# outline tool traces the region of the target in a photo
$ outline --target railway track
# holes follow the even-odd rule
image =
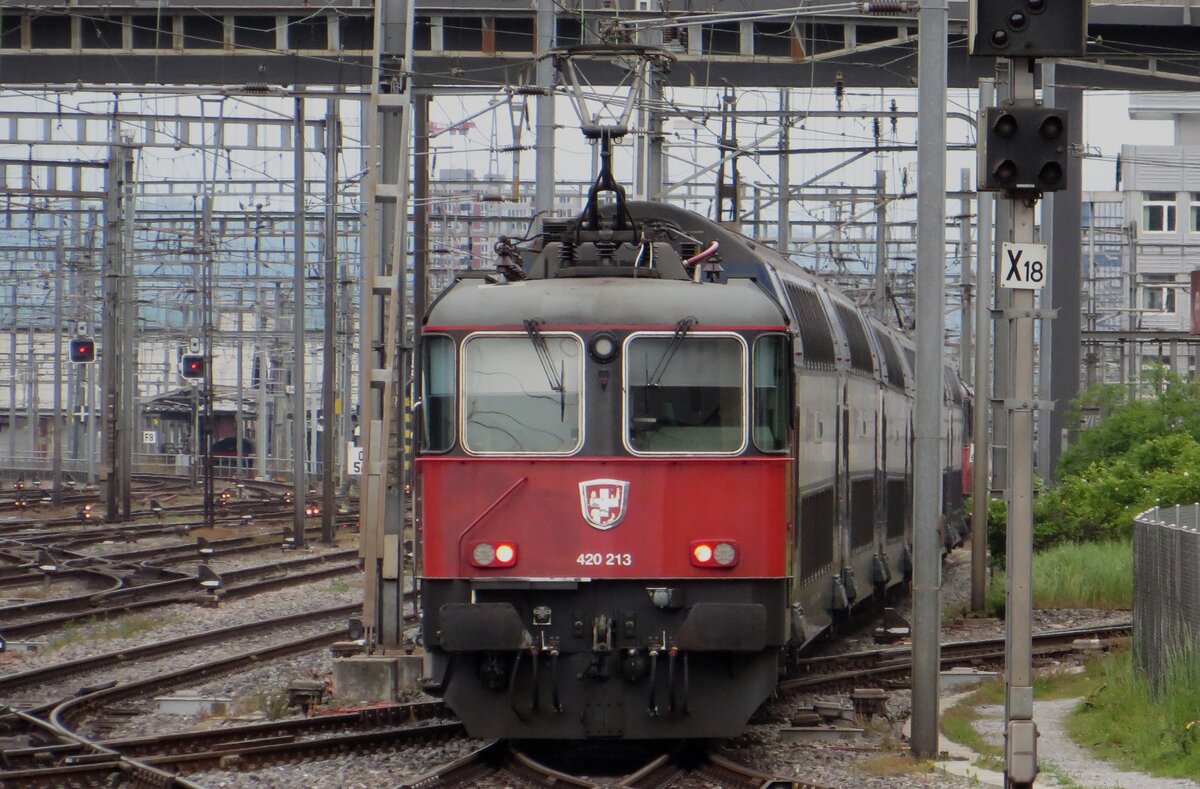
[[[809,675],[783,681],[779,686],[780,693],[805,691],[816,692],[830,692],[849,687],[901,686],[911,675],[911,650],[907,647],[826,656],[799,661],[799,669]],[[1062,656],[1079,650],[1078,642],[1095,640],[1107,645],[1129,637],[1132,623],[1036,633],[1033,637],[1033,653],[1035,660]],[[1004,657],[1004,638],[994,638],[959,642],[948,642],[941,645],[941,666],[943,670],[956,667],[981,667],[1002,664]]]
[[[318,649],[348,636],[348,627],[344,627],[233,655],[182,669],[160,673],[146,679],[85,689],[83,694],[27,711],[10,710],[5,717],[11,729],[19,722],[55,746],[66,746],[67,754],[57,754],[54,747],[34,746],[27,749],[8,749],[1,754],[5,765],[16,764],[18,756],[30,764],[55,762],[51,765],[11,769],[0,773],[0,787],[60,787],[70,780],[84,786],[112,785],[112,775],[134,773],[145,786],[192,786],[146,761],[125,756],[115,749],[74,731],[89,716],[116,702],[193,684],[197,681],[256,667],[268,661]]]
[[[172,653],[181,652],[201,646],[230,640],[243,635],[258,634],[274,629],[338,616],[349,617],[361,610],[359,603],[305,612],[277,618],[246,623],[107,653],[0,676],[0,696],[10,700],[22,690],[119,665],[126,665]],[[60,700],[23,710],[36,715],[48,713]]]
[[[100,593],[0,608],[0,616],[6,623],[0,633],[9,640],[21,639],[51,631],[69,624],[92,620],[100,620],[132,612],[183,602],[204,594],[198,575],[178,575],[172,579]],[[221,575],[221,586],[215,593],[220,600],[230,600],[280,588],[360,572],[357,550],[349,549],[228,571]],[[50,614],[39,618],[16,621],[20,616]]]
[[[60,786],[64,775],[84,786],[103,785],[118,772],[150,785],[195,787],[199,785],[171,772],[192,773],[206,770],[245,769],[393,747],[412,747],[465,737],[439,702],[371,708],[338,714],[199,732],[92,742],[73,733],[73,727],[89,713],[121,699],[162,690],[186,674],[191,682],[197,671],[223,673],[237,670],[237,661],[269,659],[260,653],[258,657],[232,656],[229,664],[213,664],[114,688],[101,689],[57,705],[49,715],[60,735],[57,742],[4,752],[4,758],[22,769],[0,774],[0,786]],[[716,786],[764,789],[829,789],[819,783],[762,774],[707,751],[674,751],[657,755],[631,773],[602,779],[546,765],[505,741],[493,741],[465,756],[400,784],[405,788],[503,785],[647,788],[673,786]],[[810,659],[802,666],[810,675],[781,684],[781,692],[838,693],[849,687],[903,686],[912,667],[909,649],[901,647]],[[1129,624],[1038,634],[1035,638],[1035,654],[1046,658],[1077,650],[1080,638],[1110,645],[1128,636]],[[1003,642],[1000,638],[943,644],[943,666],[983,665],[1003,659]]]
[[[411,780],[399,783],[399,789],[449,789],[453,787],[524,785],[602,789],[606,787],[619,787],[623,789],[655,789],[683,780],[707,782],[700,784],[731,789],[833,789],[817,784],[770,776],[731,761],[705,749],[683,749],[657,756],[642,767],[624,777],[601,779],[579,776],[553,768],[531,757],[508,741],[496,740],[463,757]]]

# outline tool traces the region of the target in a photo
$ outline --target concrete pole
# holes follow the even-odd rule
[[[886,187],[887,173],[883,170],[876,170],[876,195],[875,284],[873,314],[876,319],[887,326],[887,206]]]
[[[121,390],[119,414],[119,443],[120,459],[117,467],[118,473],[122,519],[127,520],[132,516],[132,482],[136,409],[138,396],[136,335],[139,311],[137,301],[133,254],[136,203],[134,197],[134,160],[132,147],[123,144],[123,177],[121,183],[121,222],[119,236],[121,253],[119,263],[121,273],[120,324],[118,328],[121,348]]]
[[[103,263],[102,267],[103,295],[102,339],[100,343],[102,383],[103,392],[100,405],[102,416],[102,460],[99,471],[105,505],[105,520],[112,523],[121,520],[119,505],[120,495],[118,467],[120,459],[119,448],[119,414],[121,374],[120,334],[119,330],[122,269],[120,264],[121,252],[121,215],[120,206],[123,183],[125,147],[115,144],[111,148],[105,188],[106,195]]]
[[[244,432],[244,303],[243,295],[245,289],[239,288],[237,294],[237,306],[236,383],[235,429],[236,451],[236,479],[244,479],[244,452],[243,448]]]
[[[11,289],[12,319],[10,338],[9,369],[9,407],[8,434],[9,456],[11,467],[17,468],[16,456],[17,446],[17,408],[16,404],[17,380],[17,363],[18,347],[17,330],[19,309],[18,300],[18,286],[14,284]]]
[[[1006,404],[1009,418],[1009,499],[1006,566],[1006,695],[1005,699],[1006,783],[1009,787],[1031,787],[1036,776],[1036,725],[1033,720],[1032,655],[1032,524],[1034,396],[1034,320],[1035,292],[1029,288],[1012,291],[1012,314],[1008,317],[1011,359],[1011,402]],[[1012,213],[1012,240],[1017,243],[1034,241],[1034,200],[1026,196],[1015,196],[1006,202]],[[1025,58],[1012,59],[1012,96],[1014,101],[1028,103],[1034,99],[1033,60]]]
[[[85,451],[87,455],[88,483],[95,484],[98,479],[98,461],[96,449],[96,436],[94,427],[96,408],[96,398],[95,394],[96,378],[95,365],[87,365],[86,376],[86,385],[84,397],[87,417],[84,422],[85,436]]]
[[[270,433],[268,426],[267,385],[270,363],[268,344],[264,337],[267,326],[266,308],[265,304],[266,292],[262,282],[261,235],[262,223],[261,211],[263,206],[259,203],[256,207],[254,244],[255,256],[255,300],[256,326],[259,333],[255,341],[254,352],[258,371],[256,421],[256,472],[259,479],[268,479],[267,460],[267,452]]]
[[[27,362],[29,373],[27,384],[26,411],[26,421],[30,462],[40,468],[37,437],[39,403],[38,392],[40,383],[37,360],[35,352],[35,329],[32,319],[27,329]]]
[[[1088,274],[1087,279],[1088,293],[1086,318],[1088,333],[1094,333],[1096,326],[1096,285],[1095,246],[1096,224],[1095,218],[1096,202],[1089,202],[1088,227]],[[1085,384],[1089,387],[1097,383],[1097,368],[1099,345],[1094,339],[1089,341],[1086,356],[1086,377]]]
[[[959,247],[961,294],[960,331],[960,353],[959,368],[962,379],[969,385],[973,382],[972,366],[973,358],[971,351],[972,345],[972,319],[973,283],[971,255],[971,202],[968,195],[971,190],[971,170],[963,167],[960,172],[960,185],[963,195],[960,201],[960,238]]]
[[[790,89],[783,87],[780,91],[780,140],[778,210],[777,243],[777,251],[786,257],[791,247],[790,204],[790,137],[791,120],[790,113]]]
[[[293,516],[293,544],[297,549],[305,547],[304,520],[305,499],[307,492],[306,456],[305,383],[305,230],[304,226],[305,168],[304,158],[305,150],[304,99],[298,95],[295,100],[294,145],[294,278],[293,343],[294,351],[292,380],[294,393],[292,397],[292,451],[294,511]]]
[[[330,99],[326,104],[325,125],[325,218],[323,238],[324,254],[324,296],[322,397],[323,429],[321,436],[322,482],[322,519],[321,540],[330,546],[334,543],[335,495],[334,477],[335,449],[339,442],[337,430],[335,384],[338,357],[336,343],[336,290],[338,269],[337,248],[337,160],[340,131],[336,101]]]
[[[1067,188],[1051,195],[1043,214],[1043,224],[1047,214],[1051,215],[1053,232],[1045,235],[1053,265],[1048,267],[1050,307],[1057,311],[1050,340],[1043,339],[1043,370],[1050,374],[1043,382],[1041,399],[1052,401],[1055,407],[1039,411],[1039,436],[1046,437],[1039,441],[1039,473],[1046,479],[1054,479],[1058,460],[1067,443],[1067,434],[1076,432],[1077,426],[1068,424],[1066,415],[1079,390],[1081,305],[1082,159],[1073,155],[1067,159]],[[1083,142],[1083,106],[1081,89],[1054,84],[1056,69],[1052,61],[1043,65],[1043,81],[1051,83],[1044,86],[1043,97],[1046,105],[1064,108],[1073,120],[1067,129],[1068,143],[1074,148]],[[1051,322],[1043,321],[1043,335]]]
[[[350,397],[352,376],[352,364],[354,325],[351,308],[352,291],[356,283],[348,277],[340,282],[339,305],[339,313],[343,322],[342,327],[341,371],[339,381],[339,388],[342,406],[341,410],[339,435],[342,445],[350,443],[353,435],[353,424],[352,420],[353,404]],[[352,477],[343,466],[342,487],[343,495],[349,495]]]
[[[555,121],[554,92],[555,71],[553,58],[543,56],[553,47],[555,27],[555,0],[535,0],[536,12],[536,52],[541,58],[536,62],[536,85],[546,92],[537,97],[535,113],[536,118],[535,153],[535,212],[540,216],[550,216],[554,207],[555,185],[555,159],[554,155]],[[535,229],[541,230],[540,218],[535,224]]]
[[[64,270],[66,266],[65,245],[61,229],[56,244],[56,261],[54,281],[54,327],[52,335],[54,345],[53,422],[52,481],[52,502],[56,507],[62,504],[63,446],[66,431],[62,416],[63,352],[63,320]]]
[[[944,389],[942,358],[944,319],[945,209],[945,111],[947,95],[947,0],[922,0],[919,13],[918,96],[918,195],[916,287],[916,397],[914,418],[915,456],[919,458],[939,458]],[[941,468],[939,463],[918,463],[914,475],[914,522],[912,753],[921,759],[938,753],[938,692],[941,612],[940,573]]]
[[[975,323],[975,392],[973,416],[974,463],[972,485],[972,531],[971,602],[972,612],[984,611],[987,579],[986,566],[989,489],[990,441],[988,430],[990,411],[988,405],[991,394],[991,366],[989,362],[991,327],[991,271],[995,257],[992,245],[994,196],[989,192],[977,192],[977,233]],[[995,81],[980,79],[980,108],[993,106],[995,101]]]
[[[646,183],[647,198],[651,200],[659,199],[665,182],[666,156],[665,158],[664,115],[662,108],[664,100],[664,75],[656,64],[652,63],[646,72],[650,82],[649,95],[651,105],[648,117],[647,142]]]
[[[431,242],[429,230],[430,168],[431,163],[428,124],[432,95],[423,91],[417,93],[414,99],[414,118],[417,130],[414,136],[413,209],[413,284],[413,343],[418,352],[413,354],[412,369],[412,400],[424,399],[420,389],[423,374],[422,356],[419,352],[423,321],[429,300],[428,281]],[[420,575],[423,564],[423,530],[414,505],[412,522],[414,555],[411,568],[413,589],[417,594],[421,594]],[[401,440],[402,477],[405,482],[412,480],[415,488],[415,452],[417,448],[405,435]],[[402,413],[410,416],[414,440],[420,432],[416,423],[418,414],[412,412],[411,403],[401,402]],[[398,570],[401,586],[404,578],[404,550],[401,542],[401,555],[398,561]]]
[[[993,495],[1007,497],[1008,482],[1009,420],[1001,402],[1010,385],[1009,344],[1010,339],[1006,324],[997,319],[993,324],[993,387],[996,397],[985,404],[992,410],[991,427],[990,484]],[[1011,70],[1009,60],[998,58],[996,62],[997,86],[997,98],[1006,99],[1012,96]],[[1000,287],[1001,275],[997,266],[993,270],[993,280],[992,291],[996,310],[1002,310],[1011,306],[1011,290]],[[995,212],[995,237],[996,241],[1011,239],[1012,212],[1002,208]]]

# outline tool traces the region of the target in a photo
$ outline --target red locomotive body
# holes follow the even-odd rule
[[[681,458],[663,459],[577,457],[563,459],[424,458],[419,464],[425,520],[424,569],[425,578],[750,578],[785,577],[789,526],[786,495],[790,466],[789,458],[759,457],[714,460]],[[509,545],[515,556],[504,563],[482,562],[472,555],[477,546]],[[735,552],[726,564],[697,558],[694,550],[725,543]]]

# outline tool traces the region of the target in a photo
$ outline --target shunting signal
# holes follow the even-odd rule
[[[70,338],[69,344],[69,358],[71,362],[85,364],[94,362],[96,357],[96,351],[94,339],[88,336]]]
[[[182,378],[191,380],[198,379],[204,379],[207,375],[207,356],[196,354],[184,354],[181,359],[181,374]]]

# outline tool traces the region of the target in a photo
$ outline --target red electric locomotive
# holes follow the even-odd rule
[[[423,536],[421,602],[428,688],[443,696],[473,736],[527,738],[689,738],[734,736],[773,689],[789,657],[855,605],[905,581],[911,537],[911,377],[902,340],[860,314],[852,303],[765,248],[691,212],[659,204],[627,202],[605,170],[579,220],[548,227],[525,263],[512,251],[496,274],[462,277],[430,306],[423,331],[417,493]],[[607,188],[617,199],[601,209],[597,194]]]

